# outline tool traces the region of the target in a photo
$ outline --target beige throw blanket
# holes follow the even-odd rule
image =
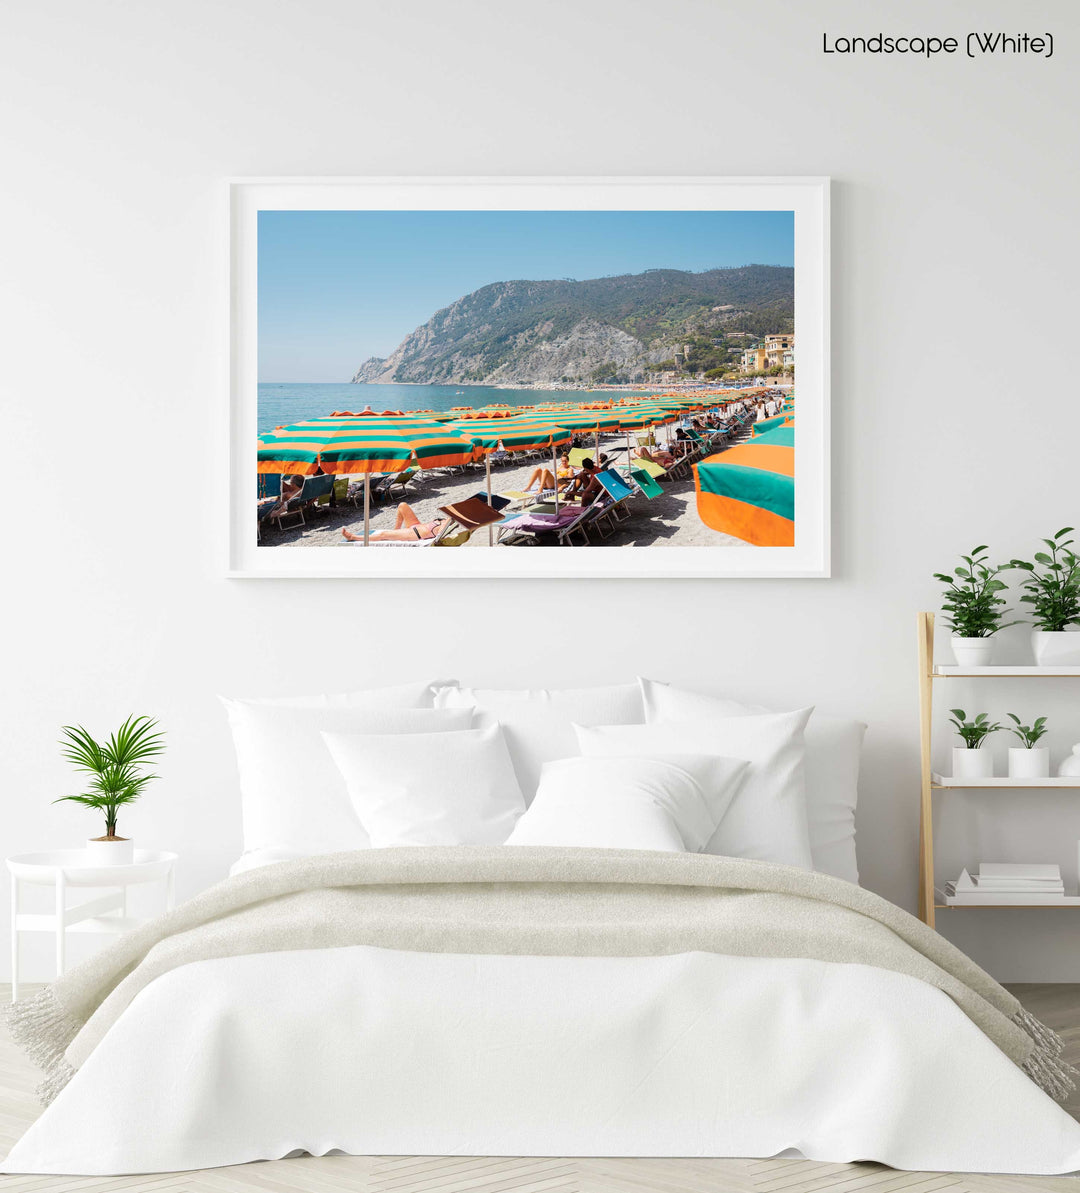
[[[193,961],[262,952],[361,945],[430,952],[580,956],[646,956],[698,951],[745,956],[798,958],[873,965],[920,979],[943,990],[984,1033],[1044,1090],[1061,1101],[1073,1087],[1073,1070],[1062,1061],[1058,1037],[1023,1010],[1017,1000],[943,937],[888,901],[841,880],[780,865],[705,855],[572,848],[442,847],[379,849],[320,856],[266,866],[226,880],[172,911],[132,931],[10,1012],[14,1037],[47,1074],[39,1093],[46,1102],[59,1092],[140,990],[161,974]]]

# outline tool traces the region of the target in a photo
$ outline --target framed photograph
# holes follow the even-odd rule
[[[827,178],[381,179],[244,179],[230,182],[231,381],[228,572],[235,577],[823,577],[829,575],[829,188]]]

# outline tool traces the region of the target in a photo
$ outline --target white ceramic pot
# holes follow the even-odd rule
[[[1023,747],[1016,748],[1010,747],[1008,751],[1008,773],[1010,778],[1025,779],[1049,778],[1050,770],[1049,749],[1042,747],[1027,748]]]
[[[130,839],[117,839],[113,840],[97,839],[91,839],[86,842],[85,849],[87,864],[93,866],[125,865],[133,863],[134,853],[134,841]]]
[[[972,749],[965,747],[953,747],[953,777],[957,779],[981,779],[993,777],[993,756],[989,750],[981,748]]]
[[[1046,631],[1037,629],[1032,631],[1032,644],[1036,665],[1041,666],[1080,666],[1080,633],[1067,631]]]
[[[990,664],[993,651],[993,640],[989,638],[969,638],[952,636],[950,642],[958,665],[962,667],[973,667],[986,666]]]
[[[1080,743],[1073,746],[1071,754],[1064,759],[1059,766],[1057,774],[1061,777],[1075,777],[1080,778]]]

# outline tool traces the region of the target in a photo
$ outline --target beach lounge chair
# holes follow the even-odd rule
[[[607,515],[612,521],[621,520],[630,516],[630,512],[626,507],[626,502],[635,495],[635,490],[624,477],[612,469],[607,469],[596,474],[596,479],[612,500],[606,511]]]
[[[279,507],[278,511],[270,515],[271,520],[277,521],[281,528],[283,518],[293,515],[299,515],[301,525],[306,525],[305,510],[311,509],[320,498],[328,501],[333,489],[335,477],[331,475],[306,476],[300,493],[294,497],[283,507]]]
[[[478,500],[488,505],[497,512],[500,512],[508,506],[512,504],[513,499],[510,495],[491,494],[490,502],[486,490],[481,490],[471,495],[470,500]]]
[[[538,538],[553,536],[559,545],[573,545],[573,535],[580,533],[585,543],[589,542],[586,526],[595,517],[599,499],[583,509],[576,505],[561,506],[558,512],[537,513],[530,510],[507,519],[499,529],[498,543],[512,545],[519,540],[531,540],[535,542]]]
[[[258,474],[258,487],[257,539],[261,539],[261,527],[277,510],[280,504],[282,474]]]
[[[487,504],[486,492],[483,499],[473,497],[438,508],[437,512],[445,516],[445,523],[433,538],[402,541],[374,539],[369,542],[369,547],[403,547],[409,549],[439,546],[460,546],[467,542],[476,529],[504,521],[502,514]]]
[[[633,468],[640,471],[644,471],[656,481],[668,474],[668,469],[658,462],[649,460],[635,459],[633,462]]]
[[[402,496],[408,491],[410,485],[414,485],[414,479],[420,471],[420,467],[408,467],[400,472],[387,475],[387,498],[393,497],[395,488],[399,489]]]
[[[258,473],[257,478],[257,496],[260,501],[269,498],[279,498],[281,494],[282,475],[278,473]]]
[[[631,480],[649,500],[663,495],[663,489],[648,471],[640,467],[636,467],[631,470]]]

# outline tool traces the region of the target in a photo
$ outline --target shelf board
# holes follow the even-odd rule
[[[1010,904],[994,903],[976,904],[972,903],[954,904],[935,902],[934,907],[941,910],[971,910],[1030,908],[1080,908],[1080,897],[1072,896],[1066,896],[1056,901],[1018,903]]]
[[[1059,789],[1080,788],[1080,777],[1053,777],[1041,779],[1027,779],[1003,777],[997,777],[981,779],[959,779],[932,773],[932,786],[936,788],[970,789],[981,788],[1012,789]]]
[[[966,677],[1031,677],[1054,678],[1080,677],[1080,667],[1038,666],[1028,665],[967,667],[952,665],[935,665],[932,670],[933,678]]]

